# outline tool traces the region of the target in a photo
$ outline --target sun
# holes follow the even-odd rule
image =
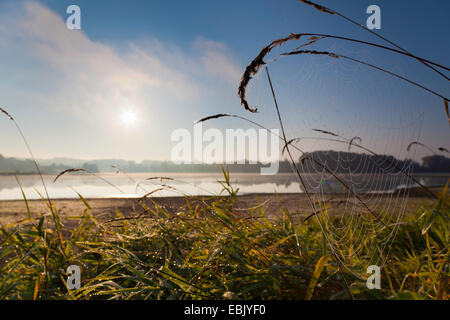
[[[137,121],[137,116],[135,112],[128,110],[127,111],[123,111],[120,115],[120,117],[122,124],[129,127],[135,125]]]

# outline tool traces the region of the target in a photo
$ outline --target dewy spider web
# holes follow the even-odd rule
[[[405,211],[409,193],[408,188],[398,189],[403,185],[415,185],[411,177],[412,164],[409,160],[392,164],[393,159],[382,155],[390,154],[399,159],[415,159],[415,154],[405,150],[411,141],[420,140],[424,109],[424,104],[411,105],[410,99],[399,99],[398,91],[408,98],[412,91],[419,101],[428,98],[426,94],[412,90],[398,79],[384,79],[380,83],[380,77],[373,77],[374,71],[347,61],[325,57],[309,56],[291,60],[284,66],[276,67],[289,59],[269,59],[276,89],[282,87],[282,94],[278,93],[281,111],[289,116],[285,122],[288,139],[299,137],[292,145],[307,153],[300,152],[296,155],[303,158],[298,164],[307,190],[311,195],[311,209],[326,234],[328,245],[343,265],[360,261],[371,264],[384,265],[392,243]],[[344,47],[333,42],[327,51],[341,53],[374,64],[378,63],[369,50]],[[374,119],[364,116],[364,107],[386,102],[390,98],[396,102],[384,106],[383,114]],[[367,82],[367,92],[355,94],[349,97],[339,97],[340,92],[348,92],[361,78]],[[261,73],[255,84],[257,91],[256,101],[262,106],[262,80]],[[362,100],[356,108],[342,108],[349,100]],[[400,74],[404,66],[394,59],[395,64],[390,70]],[[314,159],[324,167],[313,164],[308,153],[327,149],[326,152],[314,153]],[[314,92],[323,93],[319,103],[314,102]],[[380,222],[367,212],[367,206],[380,217]],[[270,110],[269,101],[263,105],[265,111]],[[376,94],[383,94],[383,99],[377,99]],[[332,151],[349,151],[353,153],[340,153]],[[328,213],[333,213],[333,219],[329,219]],[[377,150],[369,154],[366,149]],[[294,77],[285,74],[287,69]]]
[[[312,212],[305,220],[314,216],[323,232],[323,237],[343,276],[342,269],[348,263],[357,267],[353,270],[346,269],[362,279],[361,272],[371,264],[384,265],[408,201],[408,188],[395,190],[400,185],[410,185],[414,183],[433,198],[438,197],[410,174],[415,164],[410,159],[417,159],[415,153],[410,154],[411,142],[419,140],[424,116],[429,113],[428,104],[438,97],[444,101],[444,107],[450,124],[447,96],[402,74],[406,69],[402,58],[422,65],[442,79],[450,80],[445,74],[450,68],[414,55],[387,39],[371,31],[365,30],[387,42],[390,47],[362,40],[328,34],[292,33],[284,38],[276,39],[265,46],[246,68],[238,89],[238,95],[245,110],[254,113],[258,112],[258,106],[250,106],[248,95],[249,84],[254,83],[262,66],[271,62],[271,66],[283,63],[281,57],[303,57],[302,70],[296,64],[276,70],[279,77],[274,79],[279,90],[276,95],[267,66],[266,72],[277,118],[282,134],[278,135],[256,121],[238,115],[221,114],[205,117],[197,122],[224,117],[239,118],[266,130],[282,140],[292,168],[311,205]],[[337,204],[343,204],[342,215],[329,220],[328,213],[332,200],[323,198],[333,192],[330,183],[341,187],[340,192],[344,195]],[[268,60],[269,55],[280,48],[309,36],[306,42]],[[317,42],[323,43],[323,39],[343,42],[348,47],[317,48]],[[331,153],[329,149],[343,151],[342,144],[363,151],[365,155]],[[373,59],[369,52],[357,51],[365,48],[380,50],[381,62],[390,61],[390,68]],[[337,15],[358,26],[356,22],[336,12],[310,2],[301,0],[321,11]],[[309,137],[310,131],[306,129],[331,137]],[[297,69],[295,82],[286,77]],[[283,114],[289,113],[289,118],[283,120],[279,105],[282,105]],[[267,96],[260,100],[267,106]],[[369,70],[373,73],[368,76],[361,76]],[[321,153],[310,153],[319,150],[329,150]],[[298,147],[298,142],[310,144]],[[293,158],[301,156],[299,164]],[[319,74],[323,69],[327,71],[326,75]],[[294,157],[291,150],[299,151]],[[310,57],[305,65],[305,57]],[[347,283],[347,291],[352,295]],[[399,162],[394,159],[405,159]],[[304,164],[311,162],[313,166]]]

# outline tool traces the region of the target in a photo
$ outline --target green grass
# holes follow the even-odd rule
[[[370,276],[365,273],[373,258],[373,248],[367,245],[368,239],[390,231],[381,229],[366,235],[364,241],[356,241],[338,252],[344,258],[357,248],[361,251],[357,256],[343,259],[343,266],[339,265],[327,246],[319,222],[325,225],[334,218],[321,215],[320,220],[314,217],[305,222],[295,213],[282,209],[271,220],[261,206],[249,209],[245,212],[235,210],[236,192],[229,182],[229,175],[225,171],[224,191],[228,195],[201,201],[186,197],[186,206],[178,213],[170,216],[162,207],[143,208],[136,217],[125,217],[118,211],[116,217],[108,221],[99,221],[93,216],[88,202],[80,196],[86,207],[79,217],[71,217],[73,228],[63,227],[60,238],[46,215],[22,224],[2,227],[0,235],[0,299],[281,299],[350,299],[348,288],[356,299],[448,299],[449,262],[448,245],[449,202],[445,189],[437,203],[426,203],[417,210],[417,214],[406,217],[406,223],[400,225],[390,251],[382,253],[387,260],[382,270],[382,290],[367,290],[364,279]],[[66,268],[74,263],[82,268],[82,289],[69,291],[66,285]],[[357,226],[349,222],[349,231],[356,230]]]

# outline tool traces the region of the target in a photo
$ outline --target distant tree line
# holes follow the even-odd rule
[[[399,160],[392,156],[388,155],[375,155],[363,154],[335,151],[317,151],[300,157],[301,164],[300,169],[304,172],[315,172],[323,170],[321,164],[333,172],[342,173],[356,173],[395,172],[400,170],[406,170],[417,173],[445,173],[450,172],[450,159],[441,155],[437,155],[427,156],[422,159],[422,165],[410,159],[403,160]]]
[[[373,155],[334,151],[316,151],[305,155],[299,159],[299,169],[303,172],[321,172],[323,169],[321,165],[326,166],[329,170],[339,173],[353,173],[394,172],[400,169],[406,169],[418,173],[450,173],[450,159],[441,155],[433,155],[424,157],[421,164],[412,160],[399,160],[392,156],[382,155]],[[210,173],[221,172],[222,164],[178,164],[168,161],[145,160],[139,163],[120,159],[106,159],[90,161],[66,158],[45,160],[38,160],[42,173],[55,174],[69,168],[83,168],[91,172],[113,172],[119,170],[123,172],[201,172]],[[37,172],[33,160],[27,159],[7,158],[0,155],[0,174],[32,174]],[[262,166],[266,167],[269,165],[245,163],[247,164],[232,164],[228,165],[230,172],[241,173],[259,173]],[[279,166],[279,173],[292,173],[289,161],[280,161]]]
[[[37,170],[35,164],[31,159],[27,159],[7,158],[0,154],[0,174],[36,174]],[[67,165],[61,164],[52,163],[48,165],[43,165],[39,164],[39,167],[42,173],[52,174],[57,173],[69,168]],[[99,172],[97,165],[90,163],[83,163],[81,167],[92,172]]]

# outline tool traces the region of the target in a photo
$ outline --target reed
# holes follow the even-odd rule
[[[282,135],[278,134],[243,116],[221,113],[202,118],[196,123],[229,117],[238,118],[266,130],[284,142],[282,153],[287,153],[293,171],[306,192],[313,210],[293,212],[283,208],[276,212],[267,212],[265,202],[249,208],[239,208],[237,204],[238,190],[232,185],[229,170],[223,167],[222,192],[208,197],[191,197],[185,194],[185,204],[174,215],[151,198],[156,192],[176,189],[170,182],[184,182],[166,177],[151,177],[135,184],[146,192],[133,206],[133,213],[127,216],[118,210],[113,217],[95,217],[88,201],[78,194],[85,208],[77,217],[70,217],[71,227],[61,223],[56,206],[51,200],[37,162],[21,129],[10,113],[0,107],[0,112],[13,122],[24,141],[41,178],[46,194],[42,199],[46,202],[53,221],[53,228],[48,225],[45,214],[34,217],[23,194],[28,213],[27,219],[0,228],[0,299],[71,299],[75,300],[114,299],[395,299],[448,299],[449,263],[449,199],[447,193],[448,184],[439,194],[430,192],[434,202],[425,202],[401,222],[389,225],[344,181],[325,165],[295,145],[310,137],[289,138],[283,124],[282,114],[264,58],[276,47],[308,37],[307,42],[281,56],[319,55],[356,62],[391,75],[442,98],[449,123],[448,98],[407,78],[366,62],[332,52],[302,49],[325,39],[334,39],[373,47],[414,59],[449,81],[441,71],[450,69],[435,62],[414,55],[386,38],[366,29],[393,47],[386,46],[357,39],[326,34],[301,33],[274,40],[262,49],[246,68],[238,88],[238,95],[245,110],[255,113],[259,109],[247,103],[246,90],[252,78],[264,65]],[[366,233],[359,239],[353,235],[360,232],[360,225],[343,209],[340,215],[330,215],[331,199],[316,203],[312,198],[290,149],[298,151],[302,154],[300,165],[307,159],[334,177],[368,214],[367,219],[383,227]],[[385,262],[382,275],[390,283],[377,292],[365,288],[366,268],[371,262],[377,237],[390,235],[394,228],[396,235],[392,240],[390,251],[377,253]],[[375,152],[362,145],[362,139],[357,136],[349,139],[328,130],[312,129],[330,137],[322,139],[344,144],[378,156]],[[78,264],[82,269],[82,289],[69,290],[66,285],[66,269],[69,264]],[[343,225],[349,235],[347,246],[337,248],[328,228],[335,223]],[[365,29],[356,22],[336,11],[307,0],[300,1],[322,12],[338,16]],[[75,173],[92,174],[122,192],[118,187],[102,177],[81,168],[70,168],[59,173],[54,180],[54,184],[66,174]],[[150,191],[140,186],[146,181],[157,187]],[[399,172],[416,181],[407,171],[390,164]],[[417,145],[429,148],[416,140],[407,147]],[[336,207],[349,201],[340,199]],[[439,151],[448,153],[447,148],[439,147]],[[403,212],[391,212],[393,216]],[[133,181],[131,177],[115,167]]]
[[[365,286],[365,268],[370,262],[370,249],[367,244],[361,247],[361,252],[352,262],[353,273],[342,267],[350,292],[346,288],[338,262],[331,258],[321,244],[322,230],[318,219],[306,219],[308,212],[292,212],[282,209],[274,215],[266,210],[264,203],[250,208],[243,208],[236,214],[236,193],[230,182],[229,174],[226,170],[223,181],[226,197],[214,197],[207,201],[186,197],[186,204],[174,215],[155,205],[142,208],[142,214],[126,217],[118,211],[116,219],[93,217],[87,200],[85,211],[78,217],[72,217],[75,227],[62,230],[66,235],[63,241],[65,256],[58,250],[56,234],[45,224],[46,216],[28,222],[0,227],[0,299],[74,299],[79,300],[116,299],[348,299],[353,295],[355,299],[448,299],[448,221],[449,209],[442,205],[449,200],[445,189],[437,203],[425,203],[400,224],[382,275],[383,279],[389,279],[391,285],[382,286],[382,290],[368,290]],[[65,271],[68,264],[76,264],[82,267],[82,289],[70,290],[65,286],[66,276]],[[344,216],[350,230],[357,232],[359,225]],[[330,223],[336,218],[329,216],[322,224]],[[44,269],[49,278],[43,283],[42,273]]]
[[[396,43],[377,33],[367,28],[363,25],[344,15],[337,11],[315,3],[311,1],[307,0],[298,0],[301,2],[311,6],[318,10],[329,14],[336,15],[364,30],[374,36],[386,42],[399,50],[407,55],[413,56],[411,53]],[[432,66],[435,64],[418,57],[414,57],[421,63],[435,72],[448,81],[450,81],[450,78]],[[444,68],[448,71],[448,68]]]
[[[43,187],[45,192],[46,197],[45,201],[46,201],[47,206],[50,210],[56,233],[58,234],[58,242],[62,251],[62,239],[61,228],[62,226],[57,212],[53,205],[49,195],[48,190],[43,177],[42,173],[34,155],[28,142],[23,131],[17,122],[11,114],[7,112],[4,108],[0,107],[0,112],[2,112],[8,119],[12,121],[16,129],[20,135],[34,164],[41,181]]]

